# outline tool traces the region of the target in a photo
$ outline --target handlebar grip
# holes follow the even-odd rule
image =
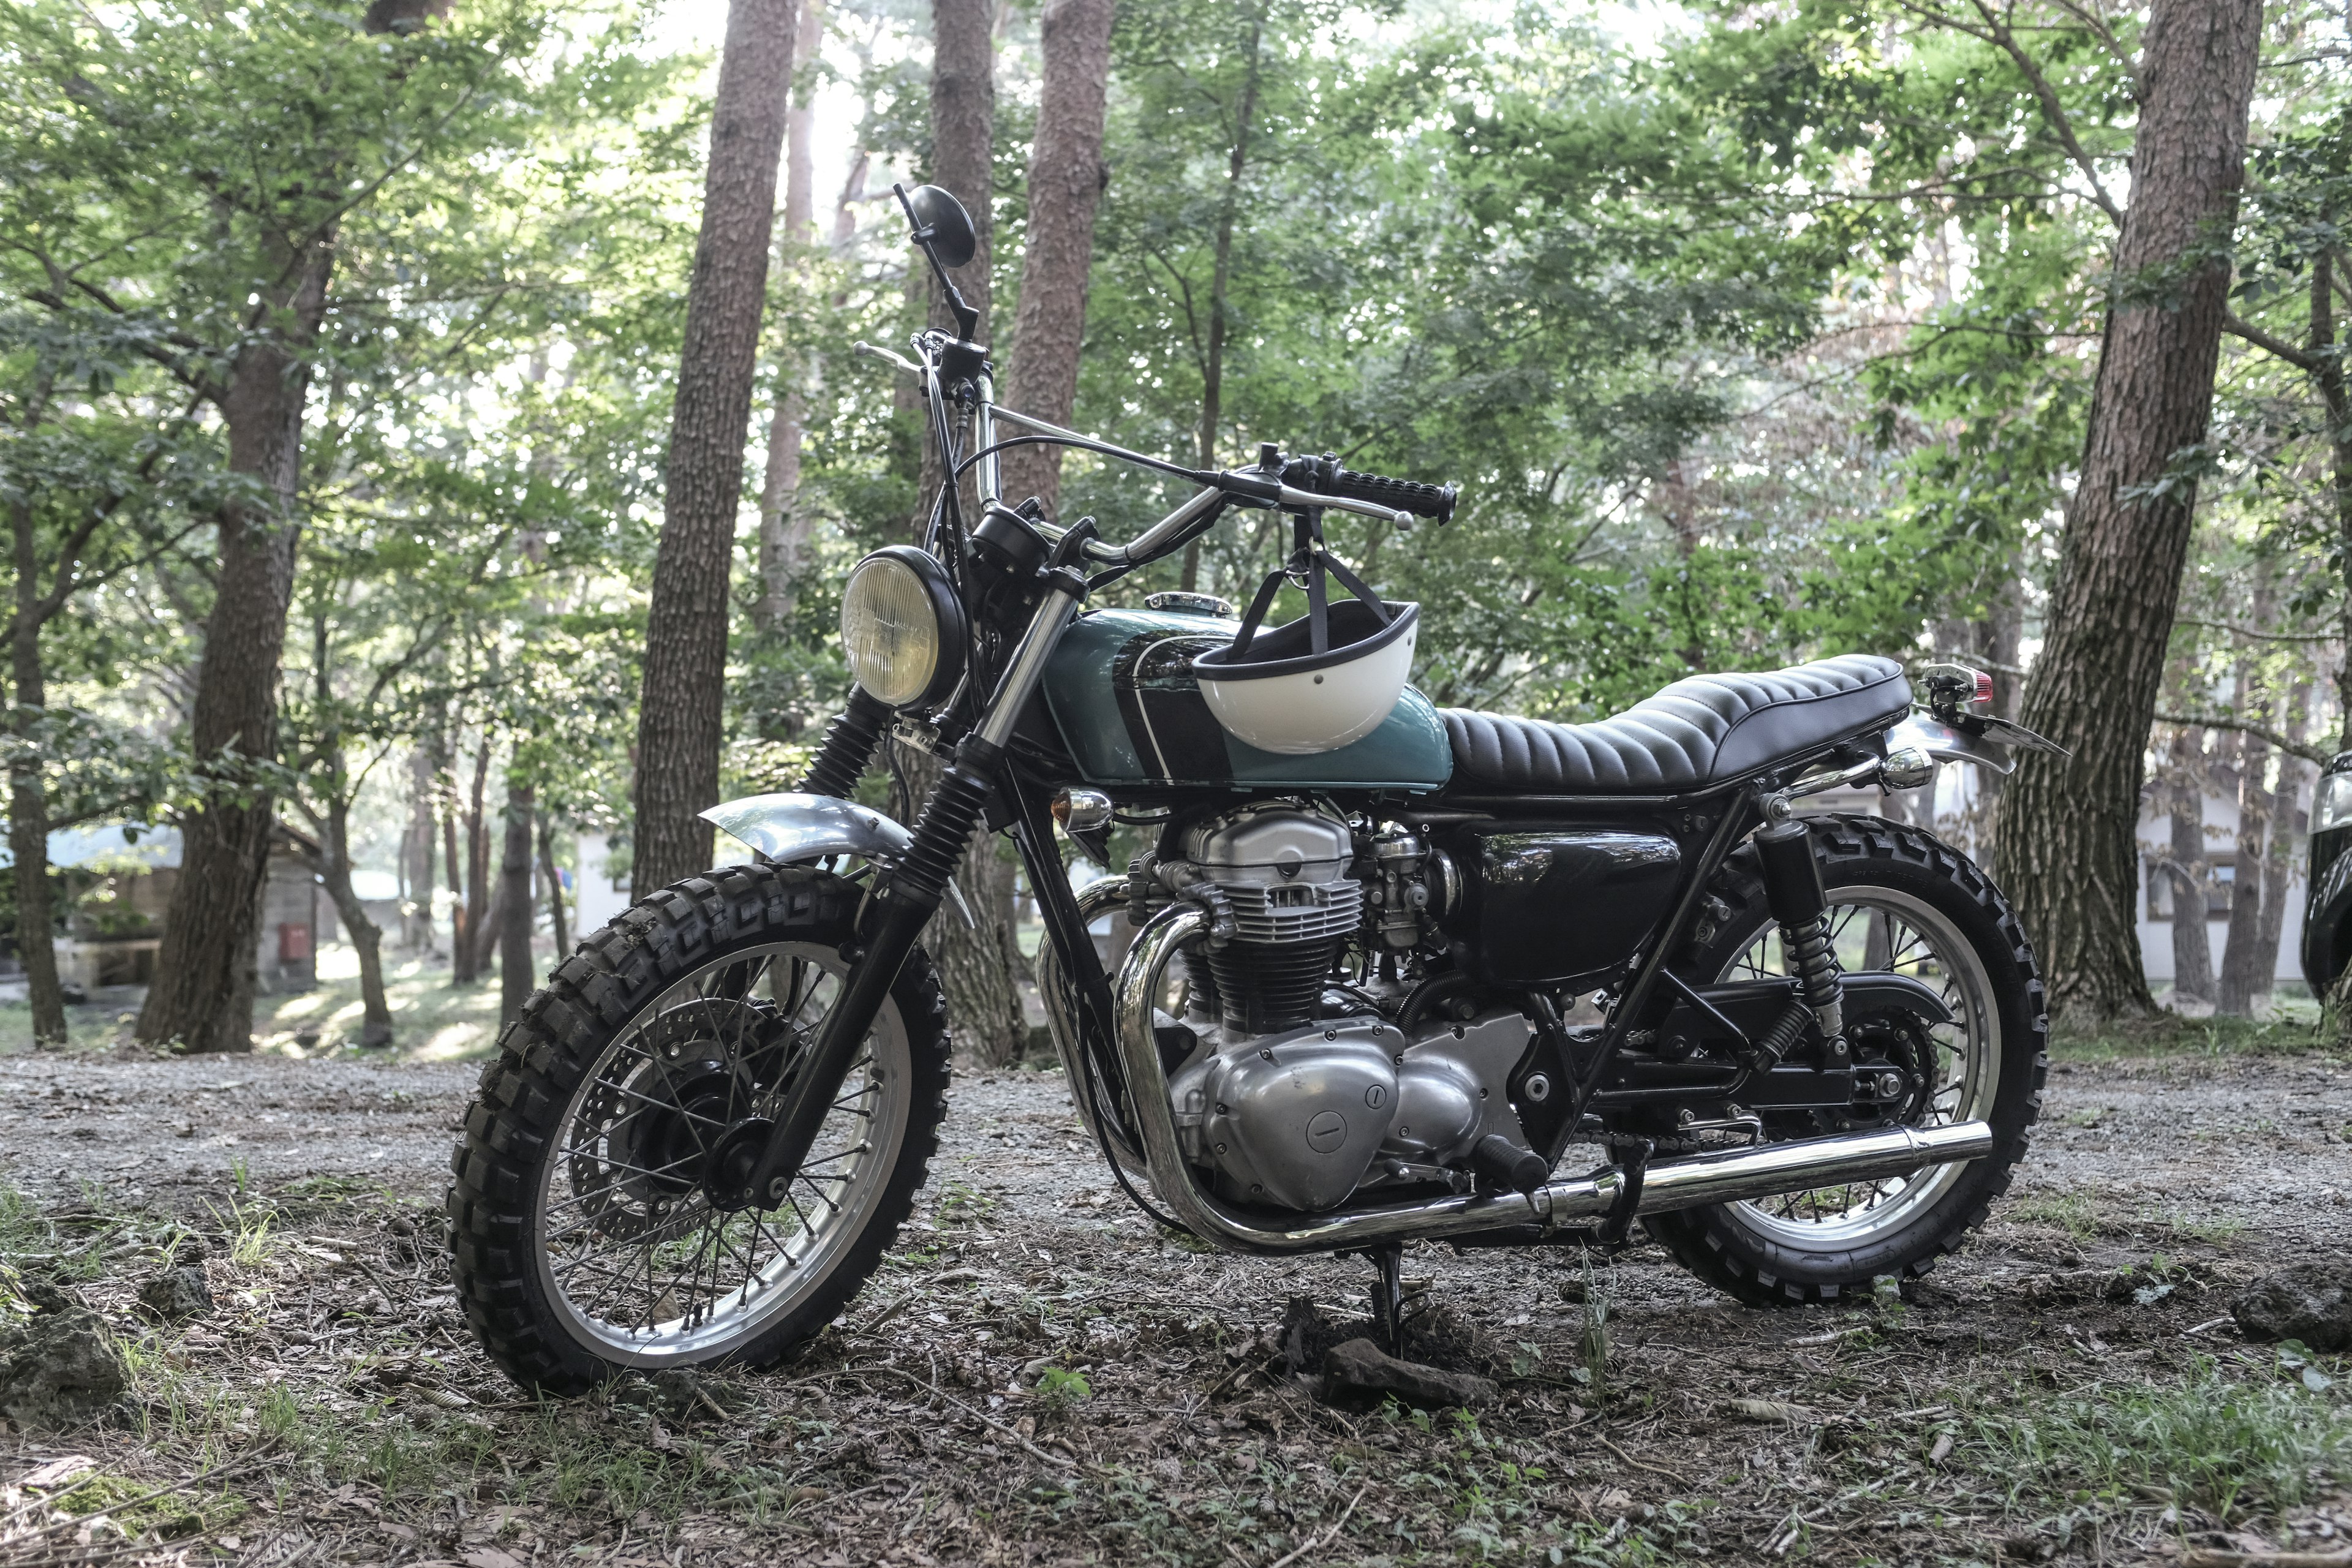
[[[1454,484],[1433,485],[1379,475],[1339,468],[1313,487],[1323,493],[1342,496],[1414,513],[1444,526],[1452,518],[1459,493]]]

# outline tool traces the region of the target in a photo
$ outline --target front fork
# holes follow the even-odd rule
[[[842,951],[852,966],[845,989],[824,1020],[763,1140],[743,1140],[720,1152],[730,1166],[712,1185],[735,1207],[780,1205],[816,1137],[842,1083],[926,925],[940,906],[950,879],[981,821],[1016,721],[1043,677],[1045,664],[1087,589],[1083,576],[1066,568],[1047,573],[1041,602],[979,721],[960,745],[913,828],[910,844],[897,864],[877,879],[854,943]],[[811,792],[846,795],[878,745],[887,711],[860,689],[833,728],[806,783]]]

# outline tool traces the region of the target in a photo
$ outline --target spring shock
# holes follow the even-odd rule
[[[1843,1021],[1841,972],[1830,934],[1826,894],[1806,824],[1790,817],[1758,831],[1754,837],[1761,860],[1769,906],[1780,931],[1786,959],[1823,1038],[1828,1060],[1841,1063],[1847,1055]]]

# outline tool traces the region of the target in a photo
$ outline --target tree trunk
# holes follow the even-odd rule
[[[353,886],[347,802],[336,802],[324,819],[323,863],[318,868],[322,884],[348,931],[359,962],[362,1003],[362,1028],[359,1043],[364,1047],[384,1047],[394,1041],[393,1023],[384,984],[381,957],[382,931],[370,918]]]
[[[235,360],[220,406],[228,433],[229,471],[260,482],[269,500],[240,495],[221,508],[215,599],[206,624],[191,727],[191,751],[216,785],[182,823],[182,863],[164,921],[154,978],[137,1025],[138,1038],[195,1052],[250,1050],[258,922],[274,800],[247,773],[252,763],[274,759],[279,669],[294,570],[300,441],[311,348],[325,313],[331,240],[321,237],[289,265],[290,287],[271,302],[278,327],[249,339]]]
[[[436,773],[431,751],[421,745],[412,751],[410,763],[412,818],[403,848],[407,885],[402,943],[414,952],[429,952],[434,940],[433,904],[436,827],[433,805]]]
[[[531,889],[535,811],[535,788],[510,776],[508,784],[501,875],[503,914],[500,944],[500,1024],[512,1023],[538,984],[532,952],[533,902]]]
[[[464,821],[466,882],[463,897],[463,931],[453,942],[452,984],[466,984],[476,982],[488,961],[484,926],[489,900],[485,793],[491,742],[486,729],[475,755]]]
[[[2151,1006],[2136,935],[2137,825],[2145,751],[2175,613],[2196,492],[2189,458],[2206,435],[2231,268],[2226,249],[2236,211],[2261,26],[2261,0],[2156,0],[2144,37],[2140,121],[2083,462],[2048,611],[2044,646],[2026,693],[2021,721],[2073,750],[2069,760],[2026,753],[2005,792],[1998,873],[2039,952],[2052,1008],[2095,1017],[2146,1013]]]
[[[760,595],[754,606],[754,623],[764,632],[776,632],[792,616],[799,579],[805,568],[811,519],[798,502],[809,386],[818,373],[805,356],[788,353],[770,427],[761,500]],[[814,244],[814,76],[803,75],[787,118],[785,165],[784,245],[789,268],[798,248]],[[801,0],[794,62],[803,73],[820,49],[823,35],[822,0]]]
[[[502,870],[500,875],[491,879],[487,905],[481,915],[478,933],[473,937],[471,961],[477,978],[487,972],[499,953],[503,936],[507,914],[505,884]]]
[[[2249,735],[2239,737],[2237,805],[2238,820],[2231,902],[2215,1008],[2217,1015],[2237,1017],[2251,1016],[2254,993],[2268,990],[2268,981],[2254,969],[2263,908],[2263,868],[2271,791],[2264,784],[2270,748]]]
[[[994,101],[992,13],[990,0],[934,0],[934,59],[931,83],[932,180],[957,196],[971,214],[979,241],[973,262],[958,272],[959,288],[980,316],[977,341],[987,342],[991,304],[989,260],[992,223],[990,175]],[[950,906],[927,929],[926,944],[938,964],[957,1034],[982,1060],[996,1064],[1019,1059],[1026,1032],[1018,987],[1020,958],[1013,934],[1010,868],[999,865],[995,838],[984,835],[961,861],[955,878],[979,921],[978,929],[968,928]],[[903,821],[912,823],[940,776],[939,765],[927,755],[906,752],[893,744],[894,805]],[[945,479],[926,426],[919,496],[933,498]],[[929,290],[931,321],[953,330],[942,297],[934,285]],[[919,539],[929,513],[916,521]]]
[[[2306,841],[2309,816],[2303,794],[2310,777],[2309,763],[2284,752],[2278,757],[2279,779],[2267,807],[2268,843],[2262,868],[2263,908],[2250,969],[2257,979],[2251,991],[2251,1007],[2257,1014],[2266,1009],[2274,991],[2285,913],[2297,877],[2298,850]],[[2298,679],[2289,697],[2285,732],[2301,738],[2308,729],[2311,693],[2308,682]]]
[[[1230,153],[1227,187],[1221,205],[1215,230],[1210,316],[1202,361],[1202,403],[1198,438],[1199,464],[1202,468],[1215,468],[1215,447],[1222,413],[1223,361],[1227,332],[1228,296],[1233,237],[1251,135],[1260,78],[1263,16],[1251,16],[1244,84],[1234,119],[1234,142]],[[1198,590],[1199,541],[1189,543],[1182,559],[1181,588],[1187,593]]]
[[[562,883],[553,850],[552,831],[543,812],[538,821],[538,851],[541,872],[546,886],[556,964],[571,955],[572,944]]]
[[[2173,891],[2172,942],[2176,995],[2210,1003],[2215,996],[2209,923],[2207,858],[2202,815],[2202,792],[2186,773],[2177,775],[2171,793],[2169,874]]]
[[[2314,260],[2311,301],[2310,343],[2318,368],[2315,375],[2331,432],[2332,483],[2337,549],[2342,583],[2339,603],[2340,629],[2346,640],[2344,659],[2337,675],[2340,732],[2338,750],[2352,750],[2352,387],[2348,387],[2342,357],[2336,351],[2333,289],[2338,253],[2324,249]]]
[[[1102,151],[1114,0],[1048,0],[1042,16],[1043,83],[1029,176],[1025,247],[1006,401],[1013,406],[1066,427],[1073,418],[1097,207],[1108,176]],[[1016,500],[1034,494],[1052,513],[1057,510],[1062,448],[1032,445],[1012,448],[1002,458],[1005,494]]]
[[[458,824],[455,800],[455,779],[444,767],[440,795],[442,802],[441,821],[444,858],[451,896],[451,945],[452,984],[457,984],[464,961],[461,956],[470,932],[459,875]]]
[[[17,905],[16,939],[26,975],[35,1043],[63,1047],[70,1038],[57,963],[47,847],[49,814],[40,757],[29,742],[46,706],[46,680],[39,639],[42,624],[35,521],[30,502],[20,499],[12,507],[14,565],[16,575],[15,616],[11,648],[15,700],[10,727],[24,746],[10,769],[10,838]]]
[[[698,814],[718,802],[730,611],[729,582],[773,226],[773,210],[793,62],[796,0],[731,0],[714,110],[701,227],[691,280],[665,482],[665,510],[651,590],[636,758],[633,891],[637,898],[710,867],[712,829]]]

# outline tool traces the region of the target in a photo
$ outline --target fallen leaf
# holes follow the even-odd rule
[[[1729,1413],[1747,1420],[1762,1423],[1795,1424],[1809,1423],[1819,1419],[1818,1413],[1809,1407],[1786,1402],[1748,1398],[1736,1398],[1727,1402],[1727,1408]]]
[[[459,1561],[467,1568],[523,1568],[520,1560],[496,1547],[481,1546],[466,1552]]]
[[[1954,1445],[1953,1438],[1948,1432],[1937,1435],[1928,1456],[1928,1463],[1939,1465],[1949,1456]]]
[[[68,1455],[47,1462],[37,1467],[20,1479],[19,1484],[26,1487],[45,1489],[53,1489],[96,1468],[96,1460],[85,1456]]]

